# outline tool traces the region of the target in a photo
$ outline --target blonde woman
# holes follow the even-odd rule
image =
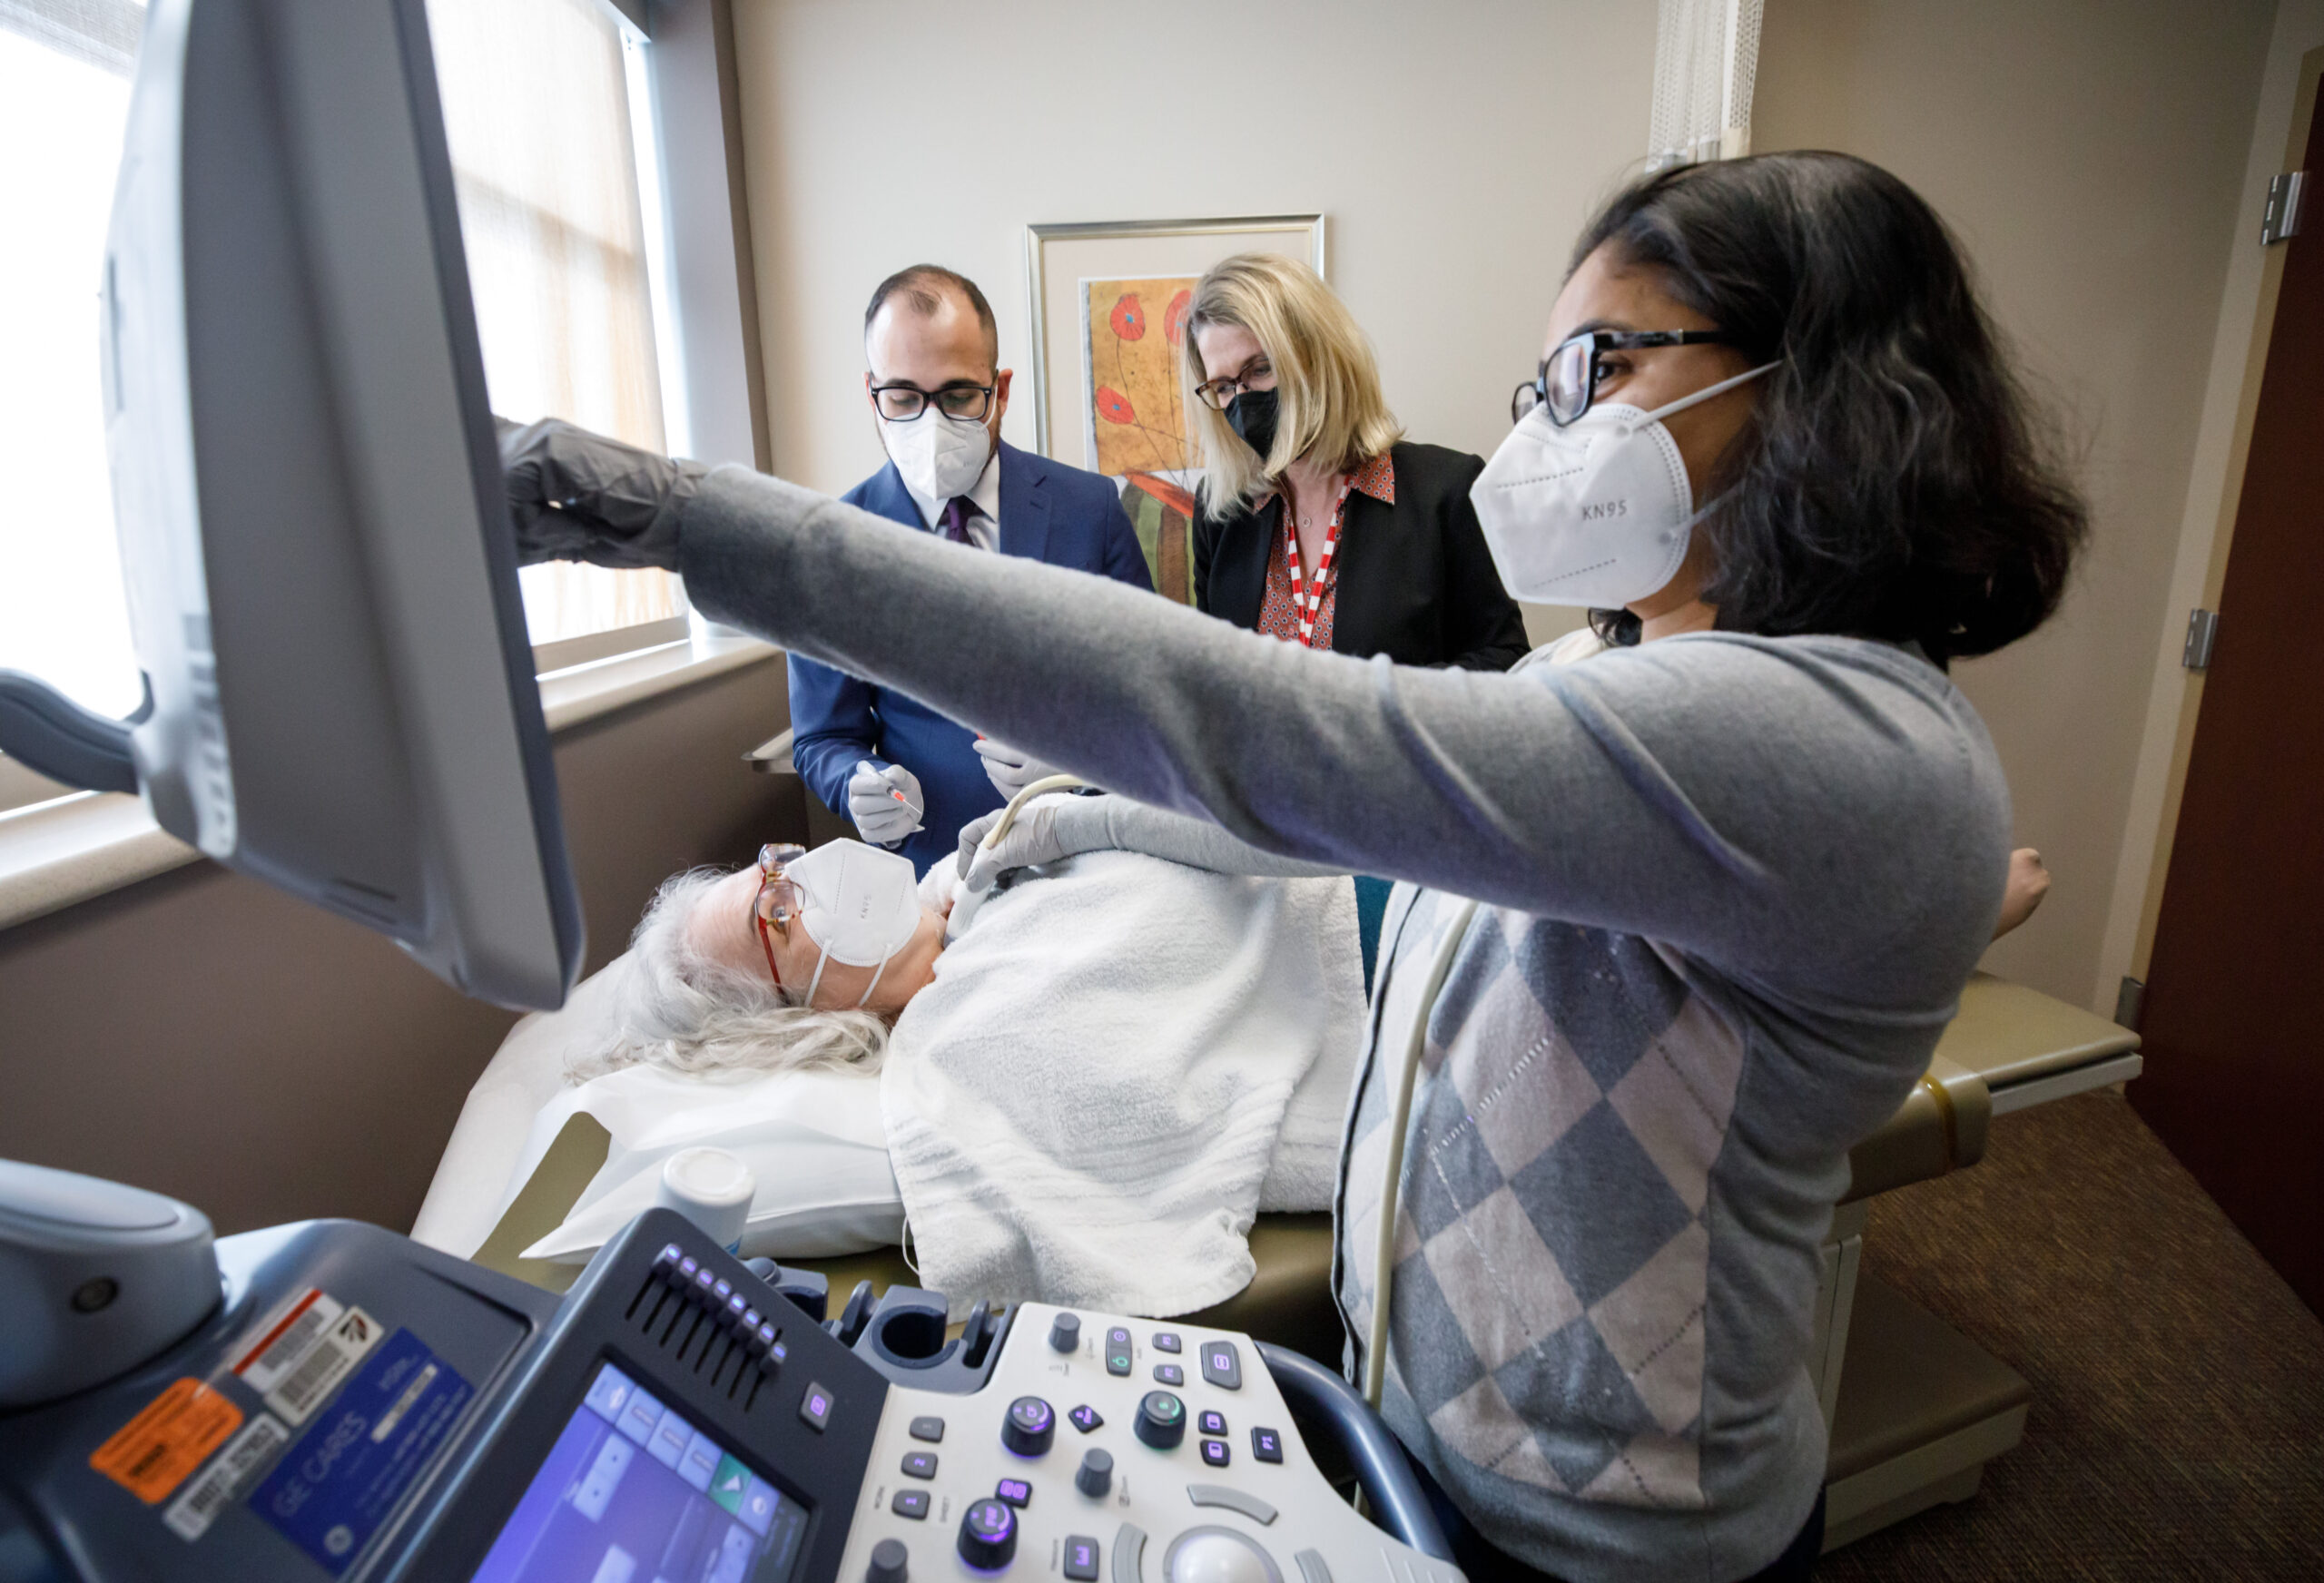
[[[1528,651],[1521,615],[1494,570],[1468,492],[1484,466],[1474,455],[1406,441],[1384,399],[1371,348],[1345,306],[1308,266],[1276,255],[1240,254],[1218,263],[1197,283],[1188,306],[1181,369],[1203,473],[1194,544],[1196,604],[1206,613],[1293,643],[1360,657],[1385,654],[1400,664],[1504,671]]]

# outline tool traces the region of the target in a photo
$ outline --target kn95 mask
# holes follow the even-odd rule
[[[821,951],[805,998],[811,1006],[825,966],[834,960],[850,966],[879,968],[855,1004],[862,1006],[877,985],[889,959],[911,940],[921,921],[917,876],[911,860],[848,838],[827,842],[785,866],[785,873],[798,887],[802,897],[801,921]]]
[[[1619,402],[1592,405],[1569,426],[1556,427],[1544,405],[1526,414],[1498,448],[1470,492],[1489,550],[1510,595],[1523,602],[1615,609],[1649,596],[1669,583],[1684,561],[1698,513],[1679,447],[1661,420],[1757,378],[1778,365],[1768,362],[1649,412]]]
[[[941,502],[968,494],[975,486],[991,456],[991,438],[983,420],[950,418],[942,414],[931,400],[915,419],[881,421],[888,450],[905,483],[921,496]]]

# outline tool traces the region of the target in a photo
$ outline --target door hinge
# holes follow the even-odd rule
[[[2134,1032],[2139,1032],[2145,986],[2142,980],[2125,975],[2121,980],[2113,1018],[2115,1023]]]
[[[2275,245],[2302,232],[2306,171],[2296,171],[2277,175],[2271,179],[2268,190],[2260,233],[2262,246]]]
[[[2207,669],[2211,661],[2220,621],[2219,613],[2198,607],[2191,611],[2181,659],[2183,668],[2191,672],[2201,672]]]

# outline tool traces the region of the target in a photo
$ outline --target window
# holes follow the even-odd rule
[[[487,375],[495,411],[519,422],[551,414],[655,450],[667,449],[623,25],[600,0],[429,0],[428,12]],[[684,635],[677,580],[660,571],[619,572],[562,564],[527,568],[522,575],[529,626],[545,664],[567,663],[630,646],[572,643],[647,623],[675,623],[667,636]]]
[[[117,716],[135,709],[143,692],[132,654],[112,509],[99,379],[97,288],[129,98],[129,74],[143,12],[127,0],[0,0],[0,225],[8,239],[0,251],[0,475],[6,481],[0,526],[0,665],[40,675],[89,708]]]
[[[665,423],[655,332],[658,264],[640,199],[654,200],[651,117],[634,103],[641,42],[600,0],[429,0],[428,11],[490,395],[496,411],[520,421],[553,414],[652,448],[685,446]],[[37,674],[99,713],[127,714],[141,697],[121,581],[101,414],[96,291],[143,12],[142,0],[0,0],[0,475],[7,487],[0,530],[0,665]],[[671,575],[559,565],[527,568],[520,575],[537,661],[544,670],[685,636],[684,594]],[[0,811],[56,795],[55,786],[0,760]]]

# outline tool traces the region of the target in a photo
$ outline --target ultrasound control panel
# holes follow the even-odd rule
[[[1018,1310],[987,1385],[971,1396],[891,1388],[839,1578],[849,1583],[1009,1577],[1112,1583],[1367,1583],[1384,1576],[1421,1583],[1460,1583],[1458,1568],[1410,1549],[1359,1517],[1319,1472],[1293,1425],[1288,1406],[1247,1336],[1198,1327],[1026,1304]]]
[[[672,1212],[654,1210],[608,1244],[563,1302],[370,1226],[323,1222],[228,1238],[218,1244],[225,1302],[193,1333],[126,1373],[69,1398],[0,1417],[0,1580],[201,1579],[343,1583],[907,1583],[911,1579],[1026,1578],[1134,1583],[1461,1583],[1461,1574],[1361,1519],[1316,1470],[1260,1349],[1234,1332],[1035,1305],[976,1313],[948,1338],[940,1295],[897,1289],[875,1304],[863,1291],[826,1322],[822,1296],[753,1272]],[[1272,1360],[1300,1390],[1341,1393],[1341,1440],[1385,1435],[1334,1377],[1285,1353]],[[1441,1549],[1421,1519],[1399,1529]]]

